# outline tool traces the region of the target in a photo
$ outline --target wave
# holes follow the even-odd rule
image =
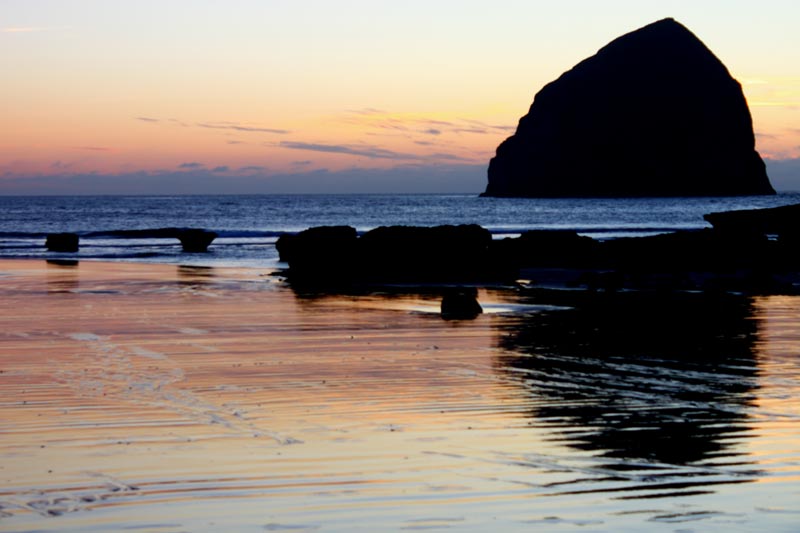
[[[182,232],[191,229],[204,229],[202,228],[189,228],[167,227],[165,228],[127,229],[103,230],[75,232],[79,237],[89,239],[142,239],[175,238]],[[205,229],[217,233],[219,237],[228,238],[256,238],[260,237],[275,238],[291,232],[274,230],[247,230],[229,229],[225,230]],[[9,231],[0,233],[0,239],[46,239],[48,234],[57,232],[31,232]]]
[[[203,229],[217,233],[218,238],[277,238],[284,235],[297,233],[303,230],[259,230],[174,227],[161,227],[159,228],[125,229],[100,230],[75,232],[82,239],[177,239],[182,232],[193,229]],[[625,223],[592,225],[554,224],[538,224],[537,223],[503,226],[484,225],[492,234],[499,235],[516,234],[533,230],[556,230],[575,231],[579,233],[604,233],[624,231],[629,232],[665,232],[700,229],[707,226],[703,223],[693,224],[653,225],[642,225]],[[57,232],[35,232],[8,231],[0,233],[0,239],[24,241],[38,239],[46,239],[48,234]],[[375,228],[368,227],[357,230],[360,236]]]
[[[177,238],[182,232],[192,228],[165,227],[165,228],[133,229],[125,229],[107,230],[88,232],[79,235],[88,238],[110,238],[133,239],[171,238]]]
[[[10,232],[0,232],[0,239],[33,239],[35,238],[44,239],[47,237],[47,233],[39,232],[21,232],[14,231]]]
[[[594,234],[613,233],[622,231],[632,233],[658,233],[701,229],[705,226],[699,224],[655,225],[642,225],[628,224],[591,226],[555,225],[544,225],[534,224],[522,226],[486,227],[494,235],[516,235],[528,231],[544,230],[553,231],[573,231],[583,234]],[[127,240],[177,239],[181,232],[194,228],[167,227],[163,228],[115,230],[102,230],[77,233],[81,239],[81,244],[89,245],[91,241],[112,239]],[[296,233],[300,231],[255,230],[211,230],[218,234],[218,239],[251,239],[256,238],[275,239],[284,235]],[[9,240],[17,242],[1,244],[3,248],[30,246],[30,240],[45,240],[49,233],[39,232],[0,232],[0,240]],[[373,228],[357,231],[361,235]]]
[[[528,231],[573,231],[580,234],[605,233],[627,232],[634,233],[660,233],[690,230],[697,230],[702,229],[707,226],[699,224],[654,225],[619,224],[619,225],[578,226],[570,225],[537,225],[514,227],[486,227],[492,234],[497,235],[519,234]]]
[[[164,228],[134,229],[127,229],[105,230],[79,233],[80,237],[91,238],[145,239],[170,238],[178,238],[181,232],[192,229],[203,229],[217,233],[218,237],[223,238],[241,238],[278,237],[286,233],[285,231],[251,230],[222,230],[203,228],[189,228],[168,227]]]

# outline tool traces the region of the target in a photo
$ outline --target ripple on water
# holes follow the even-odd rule
[[[470,322],[450,323],[408,309],[427,304],[424,298],[376,302],[374,297],[303,299],[283,290],[241,297],[230,285],[218,284],[219,299],[187,294],[191,305],[156,296],[126,300],[113,295],[83,294],[93,309],[75,310],[65,295],[40,295],[47,299],[28,320],[28,338],[6,336],[0,348],[0,420],[3,487],[0,491],[0,527],[15,530],[56,528],[67,532],[116,529],[310,531],[395,530],[622,530],[732,527],[788,532],[798,523],[800,479],[797,336],[800,300],[793,298],[734,299],[609,295],[530,312],[488,314]],[[18,319],[1,316],[0,331],[13,331]],[[71,311],[76,320],[59,323]]]

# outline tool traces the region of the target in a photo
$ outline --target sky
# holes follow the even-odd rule
[[[301,0],[0,0],[0,194],[133,194],[395,192],[481,192],[486,186],[486,168],[498,144],[512,133],[540,88],[615,38],[664,17],[674,17],[702,39],[742,85],[752,113],[759,151],[766,160],[773,185],[780,190],[800,190],[800,2],[793,0],[581,1],[489,0],[319,1]]]

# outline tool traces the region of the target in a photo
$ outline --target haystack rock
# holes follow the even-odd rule
[[[664,19],[618,38],[540,90],[527,115],[521,118],[515,134],[503,141],[489,165],[488,183],[484,196],[513,197],[619,197],[642,196],[710,196],[775,194],[755,145],[751,116],[739,82],[730,76],[728,70],[696,36],[673,19]]]

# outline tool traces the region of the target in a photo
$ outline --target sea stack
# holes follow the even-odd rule
[[[520,119],[516,132],[499,146],[488,168],[488,184],[483,196],[508,197],[608,197],[765,195],[775,193],[766,174],[765,165],[755,148],[752,120],[741,86],[707,47],[684,26],[672,19],[664,19],[618,38],[538,91],[527,115]]]

